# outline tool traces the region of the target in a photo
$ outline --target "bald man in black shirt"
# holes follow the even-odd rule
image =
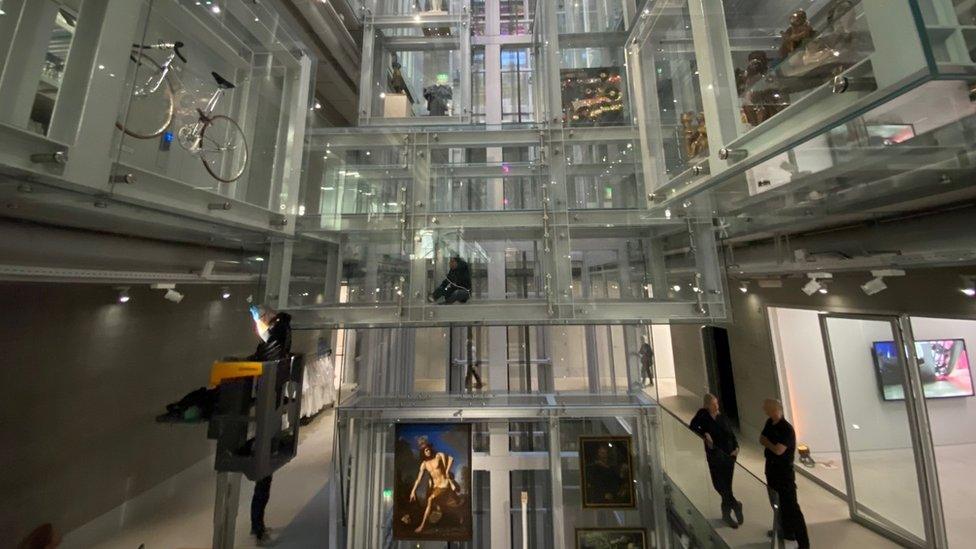
[[[799,549],[808,549],[810,545],[804,517],[797,500],[797,490],[793,465],[796,447],[796,436],[792,425],[784,418],[782,405],[778,400],[768,399],[764,403],[763,407],[768,419],[760,437],[760,443],[765,449],[765,474],[771,502],[778,500],[782,533],[784,539],[797,541]]]

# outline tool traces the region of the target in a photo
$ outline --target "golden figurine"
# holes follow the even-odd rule
[[[815,37],[817,33],[810,24],[806,12],[799,8],[790,15],[790,25],[788,29],[781,33],[782,41],[779,53],[781,58],[785,58],[792,53],[802,47],[805,42]]]

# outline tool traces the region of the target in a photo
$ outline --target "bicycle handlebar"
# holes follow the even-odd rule
[[[172,43],[162,42],[155,44],[133,44],[133,48],[144,49],[172,49],[177,57],[179,57],[184,63],[188,63],[188,59],[181,53],[180,49],[184,47],[184,43],[180,41],[177,41]]]

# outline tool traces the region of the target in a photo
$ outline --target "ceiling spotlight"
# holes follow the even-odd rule
[[[225,300],[230,298],[231,297],[231,293],[229,289],[225,287],[221,289],[221,298]]]
[[[961,292],[968,297],[976,297],[976,276],[962,276],[963,284],[962,288],[959,288]]]
[[[961,290],[962,293],[969,297],[976,297],[976,288],[972,287],[968,288],[965,288]]]
[[[822,272],[811,272],[806,275],[810,279],[807,284],[803,286],[802,290],[806,295],[811,296],[815,293],[819,292],[823,294],[827,294],[827,292],[820,280],[828,280],[833,278],[832,273]]]
[[[900,269],[886,269],[882,270],[874,270],[870,272],[874,278],[860,287],[869,296],[874,295],[883,291],[888,287],[884,280],[885,277],[901,277],[906,275],[905,271]]]
[[[811,279],[802,289],[802,290],[806,295],[811,296],[815,293],[819,291],[823,288],[822,284],[815,279]]]
[[[882,277],[876,277],[861,286],[862,291],[869,296],[872,296],[883,291],[888,288]]]
[[[748,289],[749,281],[742,281],[740,282],[739,291],[742,293],[748,293]]]
[[[174,289],[168,289],[164,295],[164,299],[165,299],[174,303],[180,303],[184,299],[185,295],[179,292]]]
[[[673,291],[678,292],[682,291],[681,290],[681,286],[676,284],[672,287]]]
[[[118,297],[118,303],[123,304],[128,303],[131,299],[129,292],[129,287],[118,287],[119,292]]]

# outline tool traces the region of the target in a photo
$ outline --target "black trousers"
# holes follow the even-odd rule
[[[654,383],[654,379],[653,368],[651,360],[647,359],[641,359],[642,367],[642,377],[646,377],[651,385]]]
[[[265,519],[265,510],[270,498],[270,493],[272,481],[272,475],[270,475],[256,482],[251,504],[251,533],[260,536],[264,534],[266,530]]]
[[[451,284],[447,279],[433,292],[432,296],[435,301],[443,297],[445,298],[445,303],[452,304],[457,302],[466,303],[470,297],[470,292],[467,290]]]
[[[723,516],[728,516],[738,502],[735,498],[733,492],[733,478],[736,460],[736,457],[726,457],[722,455],[709,455],[707,460],[710,474],[713,486],[716,491],[721,497],[721,507]]]
[[[794,481],[780,482],[770,482],[766,479],[768,483],[767,490],[769,495],[770,503],[779,505],[779,521],[783,539],[796,540],[800,549],[805,549],[810,547],[809,539],[805,519],[798,503],[796,485]]]

